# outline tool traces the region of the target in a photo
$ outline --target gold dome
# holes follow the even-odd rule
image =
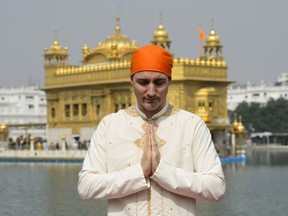
[[[97,44],[99,45],[95,48],[94,53],[101,53],[105,55],[108,59],[111,59],[120,58],[127,54],[131,53],[138,48],[138,45],[137,45],[135,40],[130,40],[128,36],[124,35],[121,34],[121,30],[119,22],[120,18],[118,17],[116,18],[117,22],[114,35],[108,36],[108,38]]]
[[[50,49],[53,50],[57,51],[55,50],[61,50],[62,47],[61,46],[56,39],[53,44],[54,45],[51,45]]]
[[[158,45],[168,50],[169,50],[171,41],[170,41],[168,36],[169,36],[168,32],[167,32],[162,23],[161,18],[160,19],[160,24],[159,24],[157,29],[154,31],[153,40],[151,40],[151,43],[155,45]],[[161,14],[160,15],[161,17]]]
[[[45,55],[68,55],[68,47],[66,47],[62,48],[62,47],[59,43],[57,37],[57,35],[55,35],[55,38],[53,43],[48,50],[48,48],[45,48]]]
[[[220,38],[219,36],[214,29],[214,25],[212,22],[212,29],[206,39],[206,45],[202,48],[204,48],[204,54],[203,58],[201,55],[201,58],[207,59],[212,61],[216,60],[217,61],[222,61],[217,63],[221,64],[221,63],[224,59],[222,55],[222,46],[220,42]],[[213,23],[213,20],[212,21]]]
[[[157,29],[156,31],[155,29],[154,35],[154,39],[161,39],[163,40],[168,39],[168,33],[164,27],[162,23],[160,23]]]
[[[207,37],[206,42],[206,46],[221,46],[220,42],[220,38],[218,34],[217,35],[214,29],[212,29],[210,33]]]

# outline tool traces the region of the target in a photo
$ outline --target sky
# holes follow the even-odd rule
[[[220,41],[223,46],[223,54],[228,66],[228,79],[240,83],[246,83],[259,84],[262,80],[266,83],[274,83],[280,74],[288,71],[288,29],[287,25],[288,17],[287,9],[288,5],[288,0],[243,0],[239,1],[233,0],[203,0],[199,1],[185,0],[174,1],[170,0],[70,0],[0,0],[0,26],[1,30],[0,43],[0,87],[14,87],[34,85],[44,87],[44,48],[52,45],[56,34],[60,45],[69,47],[69,64],[80,65],[82,58],[82,47],[86,42],[90,48],[96,47],[98,43],[114,33],[116,22],[115,18],[119,15],[122,34],[126,35],[140,46],[150,43],[151,39],[161,20],[169,34],[169,38],[172,42],[170,49],[175,56],[195,59],[199,57],[199,34],[197,28],[200,23],[206,35],[210,32],[212,25],[220,37]]]

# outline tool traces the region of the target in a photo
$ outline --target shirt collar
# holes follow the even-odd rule
[[[154,114],[151,118],[151,120],[158,118],[166,113],[169,107],[169,103],[167,100],[164,106],[158,113]],[[141,111],[137,103],[136,104],[136,112],[143,118],[148,120],[147,116]]]

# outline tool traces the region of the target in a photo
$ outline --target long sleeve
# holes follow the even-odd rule
[[[220,161],[213,144],[210,132],[201,118],[187,111],[176,109],[170,106],[153,119],[155,134],[161,156],[160,162],[154,175],[149,178],[145,178],[141,167],[141,162],[147,137],[147,119],[137,113],[134,107],[106,116],[99,124],[90,142],[90,146],[85,157],[82,169],[79,173],[78,191],[82,199],[108,199],[108,215],[192,215],[196,215],[196,199],[202,199],[216,201],[221,199],[225,191],[225,181]]]
[[[171,192],[188,197],[213,201],[217,201],[223,198],[225,191],[225,181],[221,163],[212,141],[210,132],[203,121],[199,119],[194,129],[191,142],[191,148],[187,148],[191,153],[191,157],[193,164],[193,170],[186,170],[182,167],[177,167],[164,157],[162,158],[158,167],[152,178],[155,181],[162,187]]]
[[[102,120],[97,129],[91,140],[91,143],[84,160],[82,169],[79,174],[78,190],[79,194],[82,199],[98,199],[103,198],[107,199],[118,198],[129,195],[148,188],[148,185],[144,176],[139,162],[120,170],[108,171],[107,164],[107,149],[108,141],[106,132],[107,126],[109,123],[109,117],[107,117],[103,120]]]

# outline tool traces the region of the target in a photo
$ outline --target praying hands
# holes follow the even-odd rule
[[[156,141],[155,131],[154,130],[154,124],[149,122],[147,126],[147,137],[143,155],[141,163],[141,166],[145,177],[152,176],[156,170],[159,164],[161,156],[160,155],[159,147]]]

